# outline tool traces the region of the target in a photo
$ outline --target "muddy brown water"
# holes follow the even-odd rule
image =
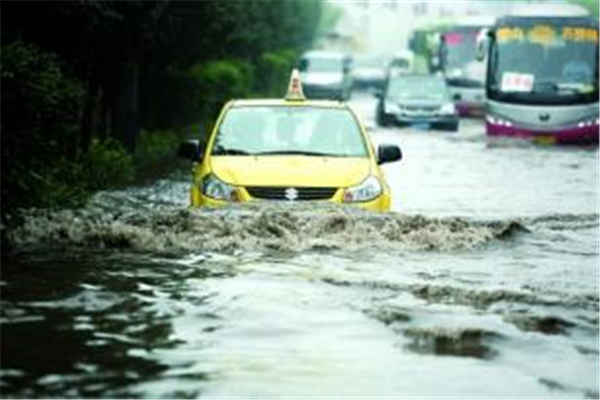
[[[598,398],[598,148],[546,148],[511,142],[487,142],[481,121],[465,120],[456,134],[415,129],[381,129],[373,126],[373,98],[358,95],[351,102],[371,128],[374,141],[400,143],[405,160],[384,168],[394,196],[392,213],[375,214],[337,207],[271,204],[213,210],[187,209],[188,172],[183,170],[147,186],[100,193],[80,210],[30,211],[22,228],[11,233],[15,255],[2,264],[0,390],[3,397],[280,397],[284,396],[491,397],[543,397]]]

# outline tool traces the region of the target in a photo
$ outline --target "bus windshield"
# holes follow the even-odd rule
[[[459,31],[451,31],[444,34],[444,66],[446,70],[457,69],[462,69],[469,63],[475,60],[476,50],[476,39],[480,28],[473,28],[468,30],[464,29]]]
[[[598,101],[598,28],[564,23],[535,22],[527,25],[502,26],[497,29],[495,43],[490,54],[490,71],[488,83],[488,96],[492,98],[523,103],[544,104],[571,104]]]

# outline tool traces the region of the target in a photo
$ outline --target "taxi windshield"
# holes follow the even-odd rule
[[[212,150],[212,155],[304,155],[346,157],[368,157],[368,152],[357,121],[348,110],[322,107],[276,106],[244,106],[229,109],[220,126]]]

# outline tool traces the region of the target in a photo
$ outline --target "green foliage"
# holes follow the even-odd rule
[[[2,87],[2,216],[21,207],[53,207],[66,206],[80,203],[93,191],[112,185],[128,182],[133,176],[132,159],[115,140],[109,140],[102,142],[94,141],[88,153],[78,153],[76,146],[79,123],[78,118],[84,92],[80,84],[62,73],[57,56],[51,53],[43,52],[36,46],[18,41],[3,46],[1,71]]]
[[[257,70],[257,84],[255,91],[266,97],[283,97],[287,88],[291,69],[292,69],[297,58],[297,54],[293,50],[287,49],[283,50],[263,53],[259,60]]]
[[[81,163],[85,174],[80,181],[88,190],[93,191],[113,186],[125,184],[131,182],[134,177],[134,173],[133,156],[129,155],[120,143],[113,139],[108,139],[104,141],[95,140],[92,144],[87,154],[82,155]]]
[[[317,32],[319,36],[323,36],[332,30],[336,25],[339,20],[343,15],[343,11],[338,6],[331,2],[323,2],[322,10],[321,10]]]
[[[72,160],[75,156],[76,135],[78,127],[78,112],[82,99],[83,90],[77,82],[63,75],[56,56],[50,53],[44,53],[35,46],[17,41],[1,47],[2,61],[1,67],[2,137],[2,194],[3,212],[18,206],[29,206],[41,203],[46,204],[45,192],[54,181],[53,177],[56,173],[55,163],[61,160]]]
[[[78,114],[83,98],[83,90],[80,84],[71,78],[65,77],[61,71],[58,59],[54,54],[42,52],[34,45],[18,41],[2,46],[1,50],[2,60],[1,68],[2,91],[2,112],[3,134],[13,139],[26,141],[43,149],[42,155],[58,153],[64,154],[65,148],[56,146],[74,140],[78,127]]]
[[[185,139],[186,135],[184,131],[170,130],[159,130],[155,131],[143,131],[134,156],[134,163],[137,169],[143,169],[153,165],[166,158],[172,158],[181,142]]]
[[[128,182],[137,174],[137,169],[162,158],[173,151],[179,139],[172,129],[213,123],[222,105],[229,99],[256,96],[283,96],[295,57],[312,44],[324,11],[330,24],[336,15],[319,0],[176,1],[167,0],[118,2],[107,0],[77,0],[69,2],[6,2],[3,6],[3,32],[1,52],[2,156],[2,217],[19,207],[65,206],[83,201],[91,191]],[[132,149],[138,144],[132,159],[116,141],[130,144]],[[116,140],[105,140],[109,135]]]
[[[246,97],[250,92],[253,85],[253,67],[248,62],[238,61],[212,61],[207,63],[195,65],[191,70],[191,74],[195,80],[197,91],[196,101],[201,111],[201,116],[210,119],[214,119],[222,106],[227,101],[234,98]]]
[[[89,194],[89,189],[85,186],[86,178],[86,171],[83,165],[78,162],[62,158],[53,161],[49,166],[50,168],[42,174],[35,171],[31,171],[32,175],[37,178],[36,185],[32,187],[27,197],[38,207],[43,207],[56,208],[80,204],[86,199]],[[23,206],[26,204],[21,204],[18,206]]]

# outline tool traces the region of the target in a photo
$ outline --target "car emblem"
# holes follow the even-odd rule
[[[539,115],[540,122],[541,121],[548,121],[550,119],[550,115],[547,113],[543,113]]]
[[[284,195],[287,200],[292,201],[296,200],[298,198],[299,194],[297,189],[293,188],[289,188],[285,190]]]

